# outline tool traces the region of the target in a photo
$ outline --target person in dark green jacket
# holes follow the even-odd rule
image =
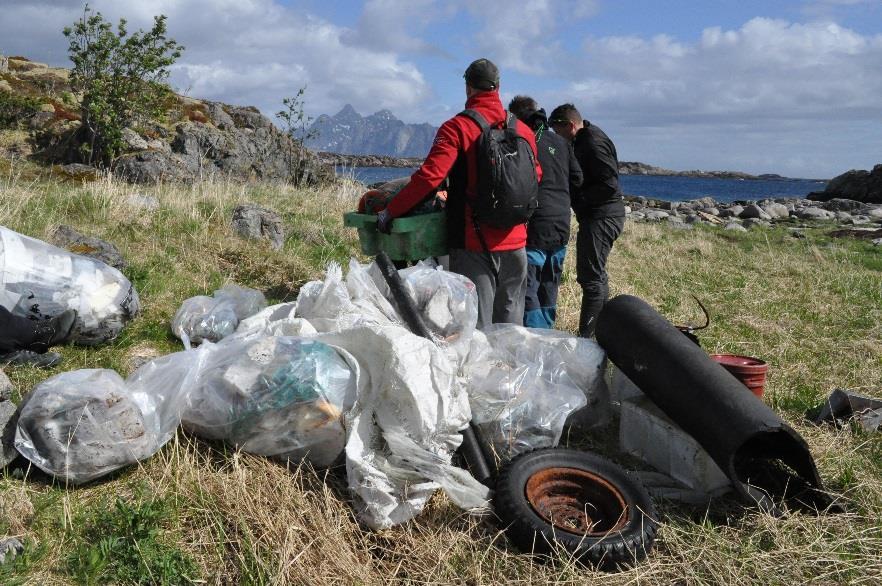
[[[516,96],[509,104],[509,111],[533,130],[535,134],[539,160],[543,173],[539,186],[538,207],[528,222],[526,251],[528,266],[524,321],[524,326],[553,329],[556,318],[557,299],[569,237],[572,212],[570,194],[578,189],[582,182],[582,171],[571,146],[565,139],[549,130],[545,111],[539,108],[535,100],[527,96]]]

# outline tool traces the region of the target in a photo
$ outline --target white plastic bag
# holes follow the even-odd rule
[[[590,399],[601,410],[600,393],[605,392],[601,371],[604,353],[595,342],[559,331],[525,328],[508,324],[494,324],[482,332],[475,332],[463,372],[466,379],[474,420],[483,437],[502,460],[529,450],[557,445],[567,418],[587,405]]]
[[[451,456],[462,441],[460,431],[467,426],[471,416],[467,395],[453,365],[442,350],[429,340],[423,339],[396,325],[362,325],[339,332],[318,335],[317,339],[349,351],[360,364],[365,381],[349,417],[350,431],[346,446],[346,461],[349,486],[356,498],[359,517],[370,527],[378,529],[405,522],[418,514],[435,490],[442,488],[455,503],[464,508],[477,508],[486,505],[488,490],[465,471],[451,464]]]
[[[77,255],[0,226],[0,304],[16,315],[39,319],[51,318],[69,309],[78,310],[78,316],[71,339],[78,344],[93,345],[114,339],[122,329],[140,310],[139,298],[131,282],[116,269],[93,258]]]
[[[320,332],[331,332],[343,330],[361,324],[386,324],[395,319],[395,313],[390,304],[385,302],[363,268],[353,260],[350,264],[350,274],[344,282],[341,265],[333,262],[328,265],[325,281],[313,281],[305,284],[298,293],[296,316],[306,319]]]
[[[295,317],[296,301],[270,306],[254,315],[240,322],[235,334],[262,333],[267,335],[288,336],[307,336],[317,333],[316,329],[306,319]]]
[[[236,331],[239,322],[254,315],[266,307],[266,300],[262,293],[256,290],[232,284],[228,284],[213,293],[213,297],[197,296],[186,299],[176,313],[172,321],[172,331],[179,338],[197,344],[206,341],[217,342]]]
[[[215,345],[191,391],[190,402],[183,419],[184,427],[200,437],[229,441],[244,451],[291,461],[309,460],[316,467],[327,467],[342,453],[345,443],[343,413],[351,407],[355,399],[359,365],[338,350],[315,340],[253,332],[229,337]]]
[[[156,359],[142,366],[125,381],[112,369],[88,369],[66,372],[47,379],[35,387],[22,403],[16,431],[15,445],[19,452],[44,471],[70,483],[79,484],[93,480],[120,468],[150,457],[172,438],[180,422],[190,380],[199,370],[202,358],[208,352],[208,348],[195,351],[181,352]]]

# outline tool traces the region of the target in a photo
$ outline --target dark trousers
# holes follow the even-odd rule
[[[477,328],[482,329],[494,323],[510,323],[522,326],[526,283],[527,262],[525,250],[521,249],[501,252],[479,252],[453,248],[450,252],[450,270],[469,278],[475,285],[478,298],[478,317]]]
[[[550,329],[554,327],[558,294],[566,252],[566,245],[552,249],[526,248],[528,266],[527,275],[524,321],[526,327]]]
[[[594,218],[586,217],[579,220],[579,229],[577,237],[577,256],[576,260],[577,280],[582,289],[582,300],[579,324],[579,336],[586,337],[593,335],[596,319],[608,297],[608,277],[606,269],[607,260],[614,242],[623,230],[625,217],[610,217]]]
[[[35,327],[35,322],[23,317],[13,315],[9,310],[0,305],[0,354],[5,354],[19,350],[28,348],[35,340],[36,336]]]

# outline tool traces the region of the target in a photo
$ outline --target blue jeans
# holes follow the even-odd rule
[[[566,245],[550,250],[527,247],[527,288],[525,302],[524,325],[528,327],[550,329],[554,327],[558,294],[566,252]]]

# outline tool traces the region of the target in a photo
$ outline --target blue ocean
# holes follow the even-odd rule
[[[803,179],[759,179],[753,180],[663,176],[621,175],[620,180],[622,190],[625,194],[669,201],[684,201],[709,196],[720,202],[729,202],[739,200],[759,200],[767,198],[801,198],[813,191],[820,191],[824,189],[826,181]],[[340,174],[352,177],[366,184],[371,184],[408,176],[413,173],[414,169],[381,167],[355,167],[338,170]]]

